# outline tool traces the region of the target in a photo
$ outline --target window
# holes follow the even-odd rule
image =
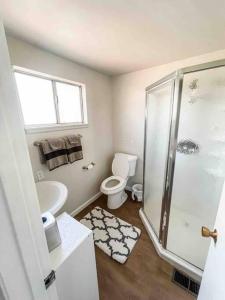
[[[47,75],[42,75],[25,71],[15,70],[15,77],[23,115],[25,127],[28,131],[40,131],[58,127],[60,129],[65,126],[76,126],[87,125],[87,121],[84,99],[84,85],[75,83],[65,80],[51,77]]]

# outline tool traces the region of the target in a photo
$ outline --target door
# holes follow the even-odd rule
[[[0,298],[5,300],[10,299],[18,299],[29,300],[31,299],[44,300],[50,299],[57,300],[55,284],[51,285],[48,290],[45,289],[44,278],[51,272],[50,260],[41,220],[36,190],[32,173],[19,104],[15,84],[12,73],[3,26],[0,20],[0,139],[1,143],[0,152],[0,218],[1,222],[0,233]]]
[[[170,129],[170,124],[172,109],[173,90],[174,86],[174,80],[170,80],[154,88],[147,92],[147,102],[146,111],[147,115],[145,133],[145,143],[144,176],[144,211],[158,238],[159,238],[161,213],[162,202],[164,194],[166,170],[168,150]]]
[[[184,74],[179,117],[179,121],[174,172],[171,201],[167,242],[167,249],[190,263],[203,270],[209,247],[209,240],[200,237],[199,234],[202,224],[211,229],[214,225],[221,194],[225,177],[225,158],[224,145],[225,115],[224,111],[225,105],[225,66]]]
[[[225,286],[224,282],[225,278],[225,216],[225,185],[224,183],[222,193],[217,214],[215,225],[214,228],[218,231],[218,236],[216,245],[212,239],[211,242],[206,262],[200,289],[198,300],[221,300],[225,299]],[[213,232],[213,228],[209,228],[212,230]]]

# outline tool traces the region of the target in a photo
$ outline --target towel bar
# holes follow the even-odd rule
[[[32,144],[35,146],[40,146],[41,144],[41,142],[40,141],[36,141]],[[81,138],[83,137],[83,136],[79,134],[75,135]],[[57,138],[61,138],[63,137],[59,137]]]

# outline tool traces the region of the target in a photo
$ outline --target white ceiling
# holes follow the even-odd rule
[[[50,51],[108,74],[119,74],[166,63],[176,60],[225,48],[225,0],[0,0],[0,11],[7,30],[14,35]]]

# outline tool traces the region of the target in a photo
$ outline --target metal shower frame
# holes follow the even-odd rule
[[[225,59],[211,62],[193,66],[180,69],[164,77],[158,81],[151,85],[146,88],[145,122],[144,141],[144,156],[143,179],[143,191],[145,191],[145,178],[146,170],[145,166],[146,158],[147,129],[148,115],[148,97],[151,92],[164,85],[171,82],[172,86],[171,97],[170,118],[169,139],[166,163],[164,173],[164,188],[162,200],[161,211],[160,227],[159,234],[159,241],[162,245],[164,249],[166,249],[167,243],[168,230],[170,213],[171,202],[173,182],[174,173],[176,157],[176,149],[178,132],[179,124],[180,110],[182,94],[183,84],[183,79],[185,74],[212,69],[225,66]],[[151,226],[157,237],[158,235],[155,230],[151,223],[151,220],[146,216]],[[145,193],[143,193],[143,213],[144,211]]]

